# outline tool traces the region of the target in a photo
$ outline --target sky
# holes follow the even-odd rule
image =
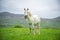
[[[59,9],[60,11],[59,6],[59,0],[0,0],[0,12],[10,12],[16,14],[24,14],[24,8],[29,8],[29,9],[33,15],[37,15],[43,18],[54,18],[60,16],[60,12]]]

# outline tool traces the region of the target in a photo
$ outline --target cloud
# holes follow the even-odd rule
[[[57,10],[58,10],[58,4],[57,0],[2,0],[0,1],[1,5],[0,4],[1,8],[0,11],[7,11],[17,14],[23,14],[24,12],[23,8],[29,8],[32,13],[35,14],[40,15],[42,17],[46,17],[46,19],[48,15],[49,18],[52,17],[60,16]],[[55,10],[55,11],[54,12],[54,10]]]

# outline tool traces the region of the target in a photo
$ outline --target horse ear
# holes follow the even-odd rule
[[[30,8],[27,8],[27,12],[29,9]]]
[[[25,7],[24,10],[26,10]]]

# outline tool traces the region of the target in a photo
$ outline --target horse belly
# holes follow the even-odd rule
[[[40,18],[36,17],[34,17],[34,23],[36,23],[40,22]]]

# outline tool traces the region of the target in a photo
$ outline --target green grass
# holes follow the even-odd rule
[[[58,29],[41,29],[41,31],[40,35],[36,34],[37,35],[29,34],[29,29],[27,28],[0,28],[0,40],[60,40],[60,30]]]

